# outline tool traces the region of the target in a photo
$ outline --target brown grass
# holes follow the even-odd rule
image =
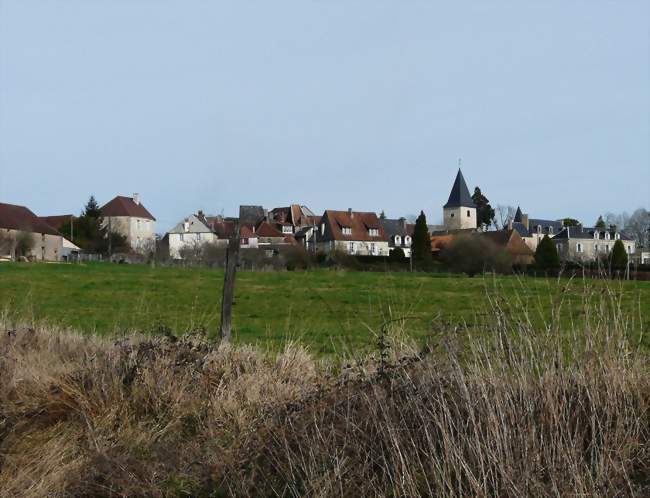
[[[638,353],[628,337],[639,337],[636,322],[622,315],[615,293],[585,296],[585,320],[569,331],[559,329],[560,303],[546,328],[534,328],[525,312],[510,313],[507,304],[494,299],[490,322],[478,328],[465,327],[431,337],[431,346],[419,351],[400,340],[383,341],[381,355],[338,364],[316,359],[298,345],[288,345],[282,354],[274,355],[246,347],[221,347],[191,337],[178,341],[140,336],[111,341],[58,330],[0,327],[0,497],[152,496],[443,496],[455,497],[648,496],[650,492],[650,381],[647,357]],[[399,334],[388,330],[389,340]]]

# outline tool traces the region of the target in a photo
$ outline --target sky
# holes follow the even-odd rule
[[[255,204],[270,208],[299,202],[320,213],[325,209],[383,210],[391,218],[425,211],[430,223],[439,222],[461,158],[463,173],[471,190],[478,185],[493,205],[520,205],[531,217],[555,219],[570,216],[592,225],[599,213],[650,208],[650,1],[604,1],[600,0],[435,2],[408,0],[222,1],[175,0],[0,0],[0,201],[25,205],[40,215],[79,213],[91,193],[103,204],[115,196],[136,193],[158,220],[157,230],[163,232],[194,211],[235,216],[239,204]]]

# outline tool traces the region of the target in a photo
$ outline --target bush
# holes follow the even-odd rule
[[[18,231],[16,235],[15,244],[15,252],[16,258],[23,257],[29,257],[31,254],[36,244],[34,234],[24,231]]]
[[[405,258],[405,254],[402,248],[398,247],[392,249],[389,254],[389,260],[392,262],[402,262]]]
[[[511,257],[508,253],[497,246],[490,240],[479,235],[462,235],[456,238],[441,251],[441,258],[453,272],[465,273],[471,277],[475,275],[489,271],[493,271],[499,273],[507,273],[511,272],[512,266],[512,261]]]

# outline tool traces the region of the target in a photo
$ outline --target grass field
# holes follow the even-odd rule
[[[544,320],[561,301],[572,310],[571,316],[579,319],[584,285],[605,287],[604,282],[579,280],[505,277],[469,277],[437,274],[382,273],[314,270],[306,272],[240,272],[237,277],[236,302],[234,309],[234,334],[238,342],[256,343],[276,347],[290,339],[299,340],[316,352],[324,353],[351,348],[363,349],[377,343],[376,334],[382,323],[390,318],[408,317],[406,329],[417,338],[425,337],[428,331],[484,319],[490,311],[489,297],[496,295],[508,301],[510,309],[528,309],[536,320]],[[218,329],[223,273],[217,269],[155,268],[147,266],[99,264],[76,265],[54,264],[16,264],[0,263],[0,299],[8,319],[44,321],[99,335],[126,333],[132,331],[154,331],[164,326],[179,334],[192,330],[204,330],[213,335]],[[650,312],[644,312],[644,306],[650,309],[650,282],[611,283],[608,287],[624,293],[623,302],[647,329],[650,324]]]

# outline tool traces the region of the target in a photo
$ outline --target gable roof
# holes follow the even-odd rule
[[[147,210],[141,202],[137,202],[131,197],[121,196],[117,196],[107,203],[100,209],[102,216],[109,217],[125,216],[130,217],[134,217],[148,219],[155,221],[155,219],[151,213]]]
[[[240,223],[244,223],[251,224],[255,225],[261,221],[266,217],[266,212],[262,206],[246,205],[240,205],[239,212],[239,219]]]
[[[74,215],[70,214],[69,215],[65,215],[43,216],[39,217],[43,222],[49,225],[59,231],[63,225],[67,222],[71,220],[76,218]]]
[[[212,229],[205,223],[196,215],[192,214],[179,223],[172,229],[168,233],[180,234],[183,233],[212,233]],[[188,223],[187,231],[185,228],[185,223]]]
[[[27,231],[34,233],[38,233],[61,236],[58,231],[38,217],[30,210],[26,207],[12,204],[0,203],[0,228]]]
[[[373,242],[386,242],[388,239],[377,215],[373,212],[363,212],[326,210],[321,220],[325,225],[325,234],[320,240],[364,241]],[[370,236],[369,229],[374,229],[378,230],[378,236]],[[351,228],[351,234],[343,234],[342,228]]]
[[[387,237],[392,237],[396,235],[399,235],[403,237],[407,235],[413,235],[415,224],[409,224],[405,218],[393,219],[384,218],[380,218],[380,222],[384,230]]]
[[[471,197],[460,168],[459,169],[456,178],[451,190],[447,203],[443,206],[444,208],[457,207],[476,207]]]
[[[270,223],[266,221],[262,221],[255,230],[255,234],[259,237],[281,238],[285,238],[285,234],[278,230]]]
[[[490,240],[498,246],[508,251],[513,256],[533,256],[534,252],[524,241],[516,230],[512,229],[512,230],[507,229],[505,230],[501,230],[481,233],[480,236],[484,237]]]

